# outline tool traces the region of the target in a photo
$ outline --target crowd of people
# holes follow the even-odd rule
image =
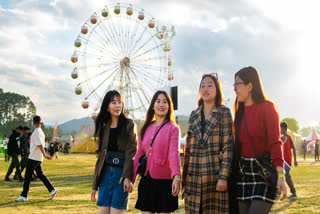
[[[179,142],[180,130],[173,115],[173,106],[171,98],[166,91],[157,91],[154,95],[147,110],[145,119],[139,131],[132,119],[128,118],[124,111],[124,103],[121,95],[118,91],[112,90],[107,92],[102,102],[99,113],[95,121],[95,129],[94,136],[97,142],[97,157],[91,194],[91,200],[96,202],[99,207],[100,213],[113,214],[121,213],[128,209],[129,195],[133,190],[135,182],[140,182],[137,186],[138,197],[135,206],[142,214],[161,213],[171,213],[178,209],[178,196],[180,192],[185,202],[185,213],[250,213],[269,213],[277,197],[283,200],[287,195],[286,182],[291,192],[290,199],[296,199],[297,195],[290,173],[293,148],[294,165],[297,166],[296,153],[292,139],[287,133],[287,124],[279,122],[279,116],[275,104],[267,99],[263,91],[262,84],[257,70],[252,67],[246,67],[236,72],[233,85],[236,96],[234,107],[235,120],[233,121],[230,109],[223,105],[223,95],[217,73],[204,74],[201,79],[198,95],[198,107],[191,113],[188,123],[183,166],[179,160]],[[12,161],[5,179],[8,180],[13,168],[16,168],[17,179],[23,181],[19,167],[18,154],[24,154],[23,162],[26,167],[23,191],[17,201],[27,201],[27,195],[34,170],[50,192],[50,200],[56,195],[56,190],[42,172],[41,163],[43,158],[52,159],[55,152],[61,150],[53,144],[48,147],[49,157],[44,150],[44,135],[41,129],[41,118],[37,115],[34,119],[34,130],[29,144],[29,129],[22,131],[19,126],[10,137],[15,139],[16,145],[7,149]],[[274,183],[265,177],[261,160],[265,161],[270,165],[276,176]],[[24,144],[28,145],[27,154],[20,151]]]

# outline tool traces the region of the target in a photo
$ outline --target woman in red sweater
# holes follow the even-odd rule
[[[270,211],[275,199],[277,191],[282,194],[281,201],[286,197],[286,190],[283,165],[284,163],[281,140],[280,139],[280,131],[278,126],[279,122],[279,116],[275,106],[271,101],[268,101],[263,92],[262,85],[258,73],[254,67],[246,67],[238,71],[235,75],[234,89],[237,97],[234,105],[235,115],[235,127],[236,153],[235,157],[239,159],[237,182],[237,196],[240,213],[257,213],[262,214]],[[268,186],[259,172],[259,166],[254,152],[250,142],[250,138],[255,148],[257,156],[261,156],[263,153],[267,153],[271,158],[271,161],[278,174],[277,186]],[[245,122],[248,130],[248,134],[245,127]]]

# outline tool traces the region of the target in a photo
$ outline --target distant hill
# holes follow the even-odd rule
[[[78,132],[83,124],[85,123],[86,119],[88,119],[88,121],[87,122],[91,124],[93,123],[93,121],[92,119],[88,117],[84,117],[84,118],[77,119],[73,119],[59,125],[58,124],[58,128],[64,132],[70,132],[74,131]]]

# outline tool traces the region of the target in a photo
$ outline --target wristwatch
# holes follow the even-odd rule
[[[179,175],[175,175],[174,178],[175,179],[179,181],[181,180],[181,177]]]

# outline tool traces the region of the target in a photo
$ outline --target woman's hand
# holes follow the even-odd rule
[[[96,193],[96,190],[92,190],[91,195],[91,201],[94,201],[95,203],[96,199],[96,195],[95,197]]]
[[[218,181],[216,187],[216,191],[221,192],[228,190],[227,189],[227,181],[223,179],[218,179]]]
[[[172,183],[172,196],[178,196],[178,195],[180,191],[180,181],[176,179],[174,179]]]
[[[287,194],[287,190],[286,186],[285,179],[284,177],[280,177],[282,178],[278,178],[277,183],[277,190],[280,195],[282,192],[282,195],[280,199],[281,201],[286,198]]]
[[[133,190],[133,185],[131,181],[127,178],[125,178],[123,186],[124,193],[125,192],[131,193]]]

